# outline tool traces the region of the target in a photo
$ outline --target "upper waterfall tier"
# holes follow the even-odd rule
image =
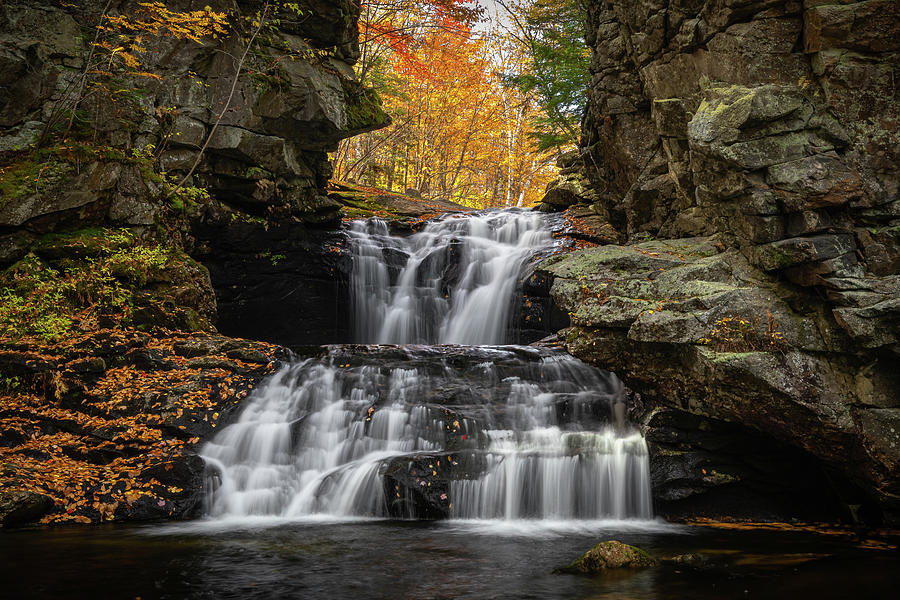
[[[350,285],[356,340],[365,343],[398,344],[500,344],[511,342],[508,332],[519,280],[524,268],[533,257],[555,247],[545,216],[532,212],[505,210],[447,216],[430,221],[421,231],[406,237],[391,236],[386,223],[379,219],[353,222],[351,232],[354,266]]]

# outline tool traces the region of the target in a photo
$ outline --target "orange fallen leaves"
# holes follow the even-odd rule
[[[190,457],[201,438],[194,429],[210,433],[214,424],[199,426],[204,417],[218,422],[223,406],[232,406],[246,396],[252,384],[273,367],[271,361],[267,366],[248,365],[236,359],[227,359],[248,372],[244,375],[219,369],[190,368],[187,359],[174,354],[172,347],[181,338],[174,336],[160,340],[146,335],[108,332],[72,337],[64,343],[39,346],[27,343],[28,357],[59,365],[48,379],[59,382],[78,377],[65,366],[98,348],[124,341],[160,352],[174,368],[145,371],[132,366],[109,368],[75,400],[58,401],[54,391],[37,389],[0,397],[0,465],[0,485],[7,490],[36,492],[50,497],[55,505],[40,523],[87,523],[113,520],[129,514],[138,504],[169,509],[170,514],[184,488],[156,479]],[[255,347],[269,354],[276,347],[259,343]],[[216,360],[226,360],[226,356],[215,356]],[[190,427],[190,434],[180,433]]]

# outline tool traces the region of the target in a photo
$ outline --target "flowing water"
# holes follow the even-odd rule
[[[644,440],[622,421],[622,385],[614,375],[594,369],[559,350],[497,345],[509,340],[510,320],[523,270],[532,259],[555,245],[542,215],[515,210],[434,219],[417,233],[404,237],[391,235],[384,220],[354,222],[351,230],[354,264],[351,286],[358,339],[362,342],[403,346],[333,346],[325,355],[291,363],[255,392],[237,422],[225,428],[202,451],[214,473],[209,510],[211,517],[308,516],[494,519],[648,519],[652,517],[648,455]]]
[[[515,211],[441,219],[408,238],[391,236],[384,222],[355,223],[351,234],[355,250],[354,297],[359,341],[403,343],[407,346],[332,346],[287,365],[257,389],[240,415],[203,448],[211,471],[207,518],[192,523],[148,526],[118,525],[33,531],[4,531],[0,537],[0,589],[4,598],[402,598],[411,600],[441,598],[618,598],[710,600],[724,598],[889,598],[897,593],[898,554],[855,546],[851,538],[791,532],[736,532],[677,526],[651,520],[647,448],[624,420],[622,385],[614,375],[587,366],[557,349],[500,345],[515,338],[510,323],[519,278],[533,255],[553,249],[542,217]],[[551,573],[605,538],[635,544],[658,556],[698,553],[706,558],[698,571],[678,565],[584,577]]]
[[[516,211],[495,211],[468,215],[452,215],[431,221],[419,232],[406,237],[391,235],[387,223],[379,219],[353,222],[350,232],[354,256],[354,267],[351,283],[352,305],[357,342],[391,344],[500,344],[508,342],[511,311],[515,303],[517,283],[524,267],[531,259],[555,246],[545,217],[537,213]]]
[[[622,384],[612,375],[592,368],[558,350],[523,347],[369,347],[335,346],[323,357],[301,361],[282,370],[259,389],[237,422],[225,428],[204,448],[204,457],[215,469],[219,483],[209,511],[214,517],[277,516],[292,518],[321,513],[335,516],[414,517],[426,514],[458,518],[547,519],[648,518],[652,517],[647,450],[642,437],[611,420],[612,408],[621,396]]]

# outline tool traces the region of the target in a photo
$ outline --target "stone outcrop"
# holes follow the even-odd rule
[[[900,170],[900,99],[894,82],[900,73],[900,6],[895,2],[682,0],[596,1],[589,3],[587,38],[592,50],[592,74],[580,153],[589,190],[573,209],[607,221],[632,246],[608,246],[580,252],[545,266],[557,278],[553,290],[558,303],[573,315],[568,347],[575,355],[620,373],[641,396],[641,415],[651,441],[659,431],[654,456],[658,501],[694,501],[708,489],[737,489],[738,470],[747,478],[747,465],[714,471],[696,460],[711,448],[683,443],[712,430],[764,440],[815,457],[834,481],[832,495],[846,504],[845,517],[859,518],[861,512],[896,520],[900,504],[898,482],[900,389],[893,366],[900,358]]]
[[[630,569],[652,567],[658,563],[644,551],[636,547],[628,545],[618,541],[612,540],[599,543],[569,565],[556,569],[554,573],[561,573],[587,575],[596,575],[612,569]]]
[[[249,19],[263,4],[251,0],[215,2],[211,8],[227,15],[226,35],[194,41],[167,34],[143,36],[143,50],[135,51],[140,68],[123,69],[114,83],[90,73],[84,85],[81,79],[104,4],[60,5],[18,0],[0,6],[0,62],[4,70],[0,99],[0,269],[33,255],[47,267],[60,268],[40,255],[40,247],[47,235],[72,236],[76,244],[87,228],[126,229],[144,244],[178,249],[210,264],[212,279],[206,267],[186,258],[180,273],[170,268],[169,279],[195,287],[198,293],[169,295],[162,302],[173,309],[138,315],[144,324],[189,330],[210,330],[217,321],[216,293],[226,331],[271,340],[270,329],[298,314],[329,316],[312,320],[286,343],[332,342],[328,335],[348,322],[334,310],[347,290],[342,260],[328,253],[341,244],[337,233],[344,204],[329,197],[325,187],[332,173],[327,157],[341,139],[389,124],[376,94],[357,83],[352,67],[359,55],[357,26],[358,2],[302,0],[296,8],[308,17],[299,21],[271,13],[237,79],[238,59],[251,32]],[[291,299],[280,317],[247,305],[265,293]],[[109,5],[109,15],[142,18],[140,3],[128,1]],[[184,191],[172,193],[173,184],[190,170],[198,156],[202,156]],[[66,269],[69,260],[92,261],[98,257],[90,253],[78,257],[59,256]],[[168,10],[196,10],[189,2],[167,2]],[[82,94],[70,126],[68,120],[77,94]],[[59,134],[68,130],[68,140],[60,143]],[[311,294],[293,294],[300,287]],[[153,76],[131,75],[138,70]],[[168,318],[177,313],[190,318]]]
[[[846,504],[866,505],[866,497],[842,481],[853,482],[889,507],[898,492],[896,476],[898,458],[895,410],[900,383],[889,355],[862,355],[849,351],[855,344],[825,315],[794,304],[803,298],[787,283],[780,283],[754,268],[736,249],[727,249],[715,238],[686,238],[621,246],[604,246],[547,259],[540,268],[555,277],[552,293],[558,304],[569,312],[572,326],[567,332],[567,349],[580,358],[616,372],[641,395],[631,417],[644,425],[651,446],[654,486],[658,507],[673,515],[680,511],[776,518],[790,516],[825,517],[836,512],[841,497]],[[831,474],[830,481],[801,454],[816,457]],[[708,494],[707,501],[691,497]]]
[[[239,77],[228,110],[217,120],[229,99],[244,41],[240,29],[246,25],[241,16],[258,10],[260,2],[227,0],[214,7],[229,14],[229,34],[217,40],[193,41],[162,37],[146,39],[140,70],[156,74],[154,78],[130,77],[115,103],[101,94],[86,94],[79,108],[89,114],[90,144],[112,146],[122,152],[97,152],[75,165],[67,159],[48,161],[21,155],[53,123],[54,111],[66,107],[73,87],[77,89],[92,35],[80,35],[82,27],[92,30],[100,18],[101,4],[53,6],[27,0],[17,0],[0,7],[0,53],[5,79],[0,97],[0,149],[12,152],[13,167],[27,172],[35,160],[42,164],[38,183],[5,186],[0,211],[0,227],[49,230],[73,217],[129,226],[152,226],[167,207],[158,179],[147,173],[156,170],[175,176],[188,172],[215,125],[219,124],[196,170],[193,185],[207,189],[217,201],[232,204],[251,214],[297,218],[309,222],[335,221],[339,208],[323,191],[332,172],[325,153],[334,150],[341,139],[389,124],[376,94],[357,83],[351,67],[358,56],[356,24],[359,4],[345,0],[336,2],[300,1],[299,9],[316,17],[262,32]],[[134,14],[137,2],[115,3],[110,14]],[[193,9],[188,2],[168,2],[169,10]]]

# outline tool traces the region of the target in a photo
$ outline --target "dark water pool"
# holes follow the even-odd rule
[[[337,523],[321,522],[159,525],[0,532],[0,598],[348,598],[421,599],[444,598],[567,598],[653,599],[788,598],[894,599],[900,589],[900,558],[896,551],[864,549],[845,538],[796,532],[728,531],[657,524],[604,524],[506,525],[491,523],[362,521]],[[642,547],[657,556],[701,552],[708,560],[702,571],[666,566],[635,572],[619,572],[593,578],[552,574],[552,568],[568,563],[598,541],[616,539]]]

